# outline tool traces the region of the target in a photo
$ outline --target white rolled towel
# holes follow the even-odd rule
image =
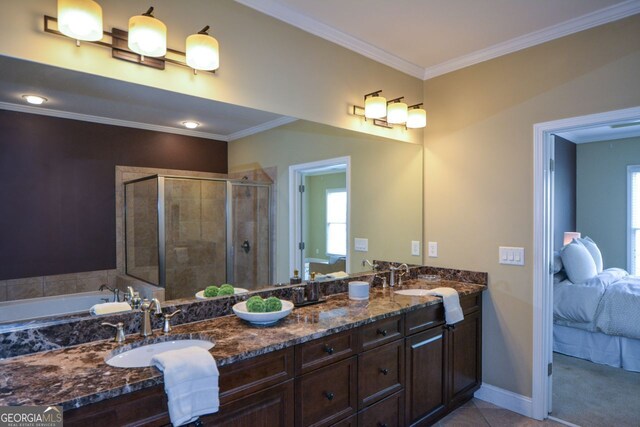
[[[442,297],[445,310],[445,320],[448,325],[458,323],[464,319],[463,311],[460,305],[458,292],[452,288],[441,287],[429,290],[429,294]]]
[[[111,302],[109,303],[105,303],[97,304],[91,307],[90,312],[93,315],[98,315],[129,311],[133,310],[127,302]]]

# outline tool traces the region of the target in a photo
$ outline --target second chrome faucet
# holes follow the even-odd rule
[[[153,333],[151,322],[151,311],[155,316],[162,317],[163,321],[163,333],[168,334],[171,330],[170,321],[172,317],[181,312],[181,309],[169,314],[162,312],[161,304],[158,299],[154,298],[150,301],[146,299],[141,303],[140,307],[143,316],[140,334],[145,338]]]

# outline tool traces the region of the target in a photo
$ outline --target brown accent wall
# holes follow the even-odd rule
[[[227,142],[164,133],[0,110],[0,280],[76,272],[112,269],[116,267],[115,192],[115,166],[119,165],[227,173]]]

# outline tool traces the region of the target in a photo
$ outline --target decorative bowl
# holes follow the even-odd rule
[[[280,311],[270,312],[248,312],[246,305],[246,301],[240,302],[236,304],[232,307],[234,313],[242,319],[256,325],[271,325],[290,314],[294,307],[293,303],[285,300],[281,300],[282,304],[282,308]]]
[[[211,299],[216,297],[205,297],[204,294],[204,290],[201,290],[195,294],[196,299],[203,300]],[[250,291],[248,290],[243,288],[235,287],[234,288],[234,294],[237,295],[247,293]]]

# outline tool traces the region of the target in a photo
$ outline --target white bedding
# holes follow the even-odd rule
[[[629,276],[626,271],[619,269],[608,269],[584,283],[576,284],[566,280],[554,285],[554,321],[559,324],[570,322],[594,325],[594,330],[607,334],[640,339],[640,277]]]

